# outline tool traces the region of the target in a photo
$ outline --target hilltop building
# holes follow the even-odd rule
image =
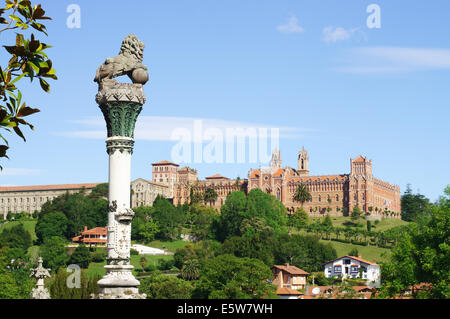
[[[173,187],[173,201],[175,205],[189,202],[191,189],[203,195],[207,188],[212,188],[218,193],[218,198],[213,206],[219,209],[224,203],[226,198],[232,191],[241,190],[247,193],[253,189],[258,188],[269,194],[273,195],[279,200],[292,212],[301,206],[311,215],[317,216],[329,214],[333,216],[347,216],[356,205],[364,212],[374,215],[400,218],[401,206],[400,191],[399,187],[374,177],[372,173],[372,161],[362,156],[350,160],[350,173],[318,176],[310,174],[308,152],[303,148],[298,154],[298,167],[295,169],[291,167],[283,167],[280,150],[274,150],[270,164],[267,168],[250,169],[246,180],[232,180],[219,174],[208,177],[203,181],[198,181],[196,170],[189,180],[173,177],[174,184],[167,184]],[[300,184],[304,184],[311,194],[311,199],[304,203],[295,202],[293,198],[296,189]]]
[[[362,156],[350,160],[350,173],[323,175],[310,175],[308,152],[303,148],[297,155],[297,169],[287,166],[283,167],[281,153],[278,149],[274,149],[269,167],[264,168],[250,169],[246,179],[233,179],[217,174],[207,177],[203,180],[198,179],[197,170],[189,167],[179,168],[179,165],[166,160],[152,164],[152,180],[139,178],[131,182],[131,207],[150,206],[158,195],[171,199],[174,205],[189,203],[191,199],[191,193],[202,197],[208,188],[214,189],[218,196],[216,201],[208,204],[219,210],[224,203],[227,197],[231,192],[241,190],[247,193],[256,188],[273,195],[279,200],[292,212],[301,207],[311,215],[316,216],[322,216],[328,214],[332,216],[347,216],[357,205],[364,213],[379,216],[400,218],[401,206],[400,191],[399,187],[374,177],[372,173],[372,161]],[[99,183],[94,184],[79,184],[12,187],[0,187],[0,216],[6,217],[8,212],[17,213],[24,211],[29,212],[39,211],[44,203],[66,192],[73,193],[84,189],[88,192]],[[311,194],[311,199],[303,203],[297,202],[293,199],[295,191],[300,184],[304,184]]]
[[[32,213],[41,210],[42,205],[46,202],[66,193],[72,194],[84,190],[88,195],[94,187],[101,183],[85,183],[83,184],[71,184],[49,185],[27,186],[22,186],[0,187],[0,217],[6,219],[8,212],[15,213],[25,212]]]

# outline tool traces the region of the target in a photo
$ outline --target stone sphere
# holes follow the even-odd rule
[[[132,73],[132,79],[133,83],[145,84],[149,79],[149,75],[147,71],[143,69],[134,69]]]

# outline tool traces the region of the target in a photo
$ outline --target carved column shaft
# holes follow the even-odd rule
[[[96,100],[105,118],[108,135],[106,142],[106,149],[109,156],[109,197],[107,239],[107,256],[106,275],[98,282],[101,298],[140,298],[137,287],[139,283],[132,274],[133,267],[130,263],[131,233],[131,221],[134,214],[130,207],[131,156],[133,152],[135,123],[145,101],[142,85],[137,84],[115,83],[102,89],[97,95]]]

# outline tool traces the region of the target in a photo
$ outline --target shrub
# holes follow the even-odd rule
[[[169,270],[174,266],[175,262],[173,259],[169,260],[159,259],[158,262],[158,267],[156,267],[160,270]]]
[[[130,249],[130,255],[139,255],[139,252],[138,251],[134,249]]]
[[[92,262],[102,262],[106,260],[107,255],[107,251],[104,249],[98,249],[92,252],[91,253],[91,258]]]
[[[355,241],[351,241],[351,244],[364,246],[368,246],[368,242],[366,241],[361,242]]]
[[[146,271],[144,272],[152,272],[158,269],[157,268],[155,265],[151,264],[149,265],[147,265],[144,270]]]

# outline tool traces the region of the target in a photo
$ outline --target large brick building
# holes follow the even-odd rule
[[[282,167],[281,153],[277,150],[273,152],[270,167],[265,168],[251,169],[246,180],[233,180],[217,174],[206,178],[203,182],[196,179],[196,170],[190,179],[181,181],[178,177],[173,177],[173,201],[175,205],[189,202],[191,188],[202,195],[208,188],[212,188],[218,193],[218,198],[213,205],[217,208],[221,207],[230,193],[236,190],[243,190],[247,192],[255,188],[259,188],[265,192],[273,195],[285,205],[289,211],[293,211],[302,205],[292,199],[299,184],[304,184],[311,194],[311,200],[303,203],[303,207],[310,215],[320,216],[328,213],[333,216],[348,215],[356,205],[363,211],[372,215],[381,215],[400,218],[401,207],[400,196],[400,187],[375,178],[372,173],[372,161],[362,156],[355,159],[350,159],[350,173],[318,176],[310,175],[309,168],[309,158],[307,150],[303,149],[298,153],[298,168]],[[173,174],[179,174],[179,170]]]
[[[298,154],[298,168],[282,167],[281,153],[278,149],[273,152],[270,166],[266,168],[251,169],[248,174],[247,179],[230,179],[219,174],[207,177],[203,180],[198,180],[197,170],[187,167],[179,168],[179,165],[168,161],[163,161],[152,164],[152,181],[140,178],[131,182],[132,191],[131,207],[151,206],[157,194],[172,200],[174,205],[189,203],[191,191],[203,196],[208,188],[213,188],[218,196],[216,201],[210,204],[218,210],[224,204],[227,197],[233,191],[242,190],[247,193],[254,188],[259,188],[265,192],[273,195],[279,200],[292,212],[302,205],[292,199],[299,184],[304,184],[311,194],[311,199],[303,204],[303,208],[311,215],[318,216],[327,214],[334,215],[348,215],[356,205],[363,211],[375,215],[400,218],[401,207],[400,200],[400,188],[387,182],[375,178],[372,173],[372,161],[362,156],[355,159],[350,159],[350,173],[318,176],[310,175],[308,152],[303,148]],[[17,213],[23,211],[30,212],[39,211],[44,203],[66,192],[72,193],[85,189],[88,193],[96,184],[78,184],[8,187],[0,187],[0,217],[6,218],[8,212]]]
[[[311,194],[311,199],[303,204],[304,209],[312,215],[326,214],[335,215],[348,215],[356,205],[364,212],[376,215],[382,215],[385,211],[401,213],[400,188],[374,177],[372,173],[372,161],[362,156],[355,159],[350,159],[350,173],[318,176],[309,175],[309,160],[307,151],[303,149],[298,154],[298,169],[288,167],[282,168],[280,151],[275,151],[272,157],[270,168],[250,170],[248,177],[248,190],[258,188],[275,196],[291,211],[301,206],[302,204],[293,200],[294,193],[299,184],[304,184]]]

